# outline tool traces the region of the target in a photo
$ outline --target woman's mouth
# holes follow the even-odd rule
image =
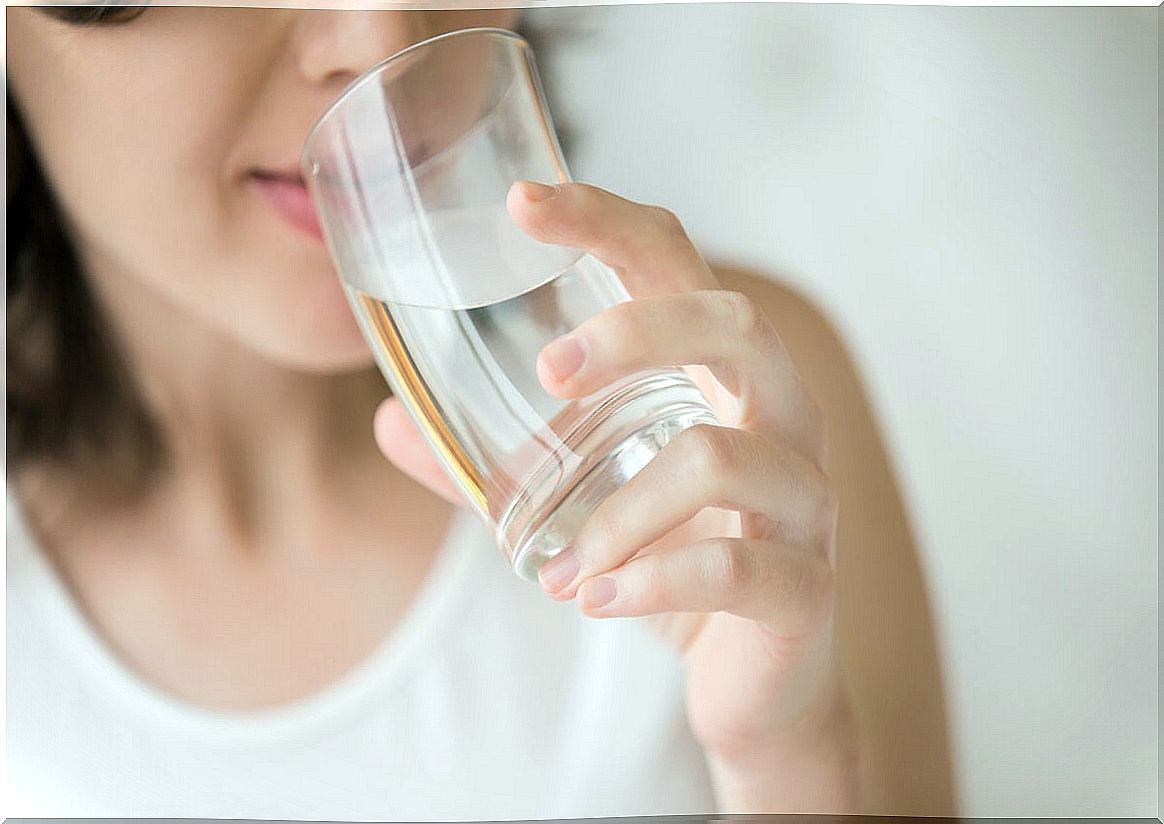
[[[257,169],[248,174],[248,180],[286,222],[318,241],[323,241],[323,234],[309,194],[300,176]]]

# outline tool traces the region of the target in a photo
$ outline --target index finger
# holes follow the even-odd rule
[[[506,206],[517,225],[536,240],[584,250],[615,270],[633,298],[721,287],[675,215],[665,208],[637,203],[590,184],[567,182],[551,187],[519,180],[509,189]]]

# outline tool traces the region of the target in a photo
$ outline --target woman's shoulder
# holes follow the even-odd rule
[[[748,295],[770,318],[798,367],[808,369],[831,360],[843,359],[848,363],[846,348],[835,322],[815,299],[772,274],[741,266],[710,261],[711,269],[722,286]]]
[[[837,565],[845,571],[837,580],[838,639],[841,657],[869,729],[878,731],[868,745],[880,776],[876,793],[892,809],[953,810],[952,768],[941,666],[928,587],[904,498],[896,478],[892,453],[848,346],[827,312],[808,296],[767,274],[736,266],[711,266],[723,287],[746,293],[771,319],[801,378],[820,405],[829,433],[828,472],[841,501],[837,540]]]

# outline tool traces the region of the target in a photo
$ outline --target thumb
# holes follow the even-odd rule
[[[373,421],[374,436],[377,444],[383,454],[400,469],[427,488],[455,504],[465,507],[466,501],[431,450],[399,399],[395,397],[388,397],[377,408]]]

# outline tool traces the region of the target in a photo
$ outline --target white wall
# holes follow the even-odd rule
[[[888,438],[920,538],[948,664],[964,815],[1158,815],[1158,492],[1157,13],[1155,9],[893,7],[717,3],[544,9],[533,22],[572,30],[542,62],[558,88],[559,118],[579,128],[574,176],[677,211],[706,255],[777,273],[820,301],[850,343]]]

